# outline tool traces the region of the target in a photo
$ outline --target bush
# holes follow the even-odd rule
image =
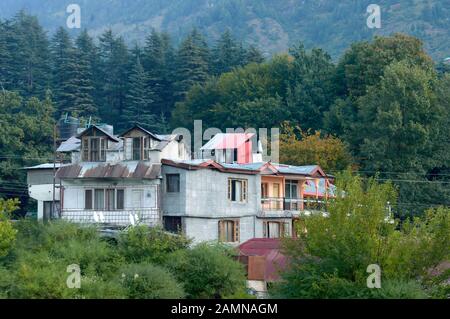
[[[395,202],[396,194],[390,183],[380,184],[373,178],[366,183],[359,177],[354,177],[348,172],[337,177],[337,194],[346,194],[327,203],[328,216],[314,215],[304,218],[299,233],[298,239],[285,239],[285,254],[291,258],[291,268],[282,274],[283,281],[276,286],[273,292],[276,296],[292,298],[422,298],[427,297],[427,290],[436,291],[435,295],[442,295],[441,291],[434,289],[435,283],[426,288],[423,281],[427,279],[428,270],[448,258],[450,243],[450,210],[442,208],[428,211],[426,217],[399,225],[395,222],[391,223],[386,203]],[[380,265],[382,276],[382,289],[370,289],[366,288],[367,268],[371,264]]]
[[[146,261],[152,263],[163,264],[169,254],[178,250],[186,249],[191,242],[183,236],[169,233],[160,228],[150,228],[146,226],[138,226],[132,228],[120,235],[118,247],[119,253],[125,257],[128,262],[133,263],[138,263]]]
[[[168,271],[161,267],[156,265],[142,263],[140,264],[131,264],[126,266],[121,269],[122,285],[125,288],[127,296],[132,299],[178,299],[183,298],[185,294],[182,287]]]
[[[0,257],[3,257],[7,255],[14,243],[16,236],[17,231],[14,229],[10,221],[6,220],[2,221],[1,219],[0,221]]]
[[[243,266],[232,258],[231,253],[225,247],[218,245],[201,244],[189,250],[181,250],[174,253],[168,259],[167,266],[177,278],[184,286],[188,298],[217,298],[226,297],[234,294],[238,294],[245,290],[245,285],[246,281]]]

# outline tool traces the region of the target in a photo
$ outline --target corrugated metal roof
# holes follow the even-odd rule
[[[240,255],[249,256],[261,256],[265,257],[265,265],[264,276],[266,281],[275,281],[280,278],[279,271],[285,268],[287,264],[287,257],[280,252],[281,244],[280,240],[275,238],[253,238],[243,243],[238,247]]]
[[[123,162],[115,164],[107,163],[82,163],[61,167],[57,172],[56,176],[61,179],[68,178],[132,178],[155,179],[160,177],[161,173],[161,164],[152,164],[140,161],[131,161],[129,162]]]
[[[273,164],[280,173],[292,174],[311,175],[318,167],[318,165],[295,166],[291,165],[277,164]]]
[[[54,163],[56,164],[50,163],[43,163],[45,164],[41,164],[34,166],[29,167],[25,167],[23,168],[28,170],[41,169],[53,169],[54,165],[55,165],[56,168],[63,167],[61,166],[65,166],[68,164]]]
[[[219,164],[226,168],[240,169],[247,170],[259,170],[262,166],[266,164],[267,163],[262,162],[259,162],[255,163],[246,163],[242,164],[238,163],[221,163]]]
[[[254,136],[254,133],[218,133],[211,139],[202,147],[201,146],[200,150],[226,149],[230,149],[239,147],[249,139]]]
[[[58,147],[57,152],[71,152],[80,150],[81,144],[81,140],[73,136],[67,140],[61,143],[62,144]]]

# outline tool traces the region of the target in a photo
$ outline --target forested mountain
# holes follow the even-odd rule
[[[209,43],[216,41],[227,28],[239,40],[244,40],[247,45],[254,45],[263,50],[266,55],[287,50],[292,45],[302,40],[306,48],[321,47],[331,54],[333,58],[339,57],[352,42],[371,39],[375,35],[388,35],[394,32],[406,33],[417,37],[424,41],[426,50],[435,60],[440,60],[450,55],[450,2],[438,0],[381,0],[375,2],[371,0],[215,0],[80,0],[1,0],[0,5],[0,18],[9,18],[22,9],[38,17],[45,29],[56,32],[57,28],[65,25],[67,16],[66,9],[68,4],[75,3],[80,5],[82,12],[82,27],[87,28],[92,36],[98,36],[110,27],[115,34],[123,35],[128,43],[138,40],[142,44],[151,28],[168,32],[178,44],[194,26],[205,35]],[[368,29],[366,22],[368,15],[367,8],[370,3],[377,3],[381,8],[381,29]]]

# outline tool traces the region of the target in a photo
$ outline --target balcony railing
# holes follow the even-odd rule
[[[325,201],[318,199],[312,199],[308,198],[300,199],[289,198],[277,197],[273,197],[269,198],[262,198],[261,201],[262,210],[265,211],[289,210],[293,211],[306,210],[325,210]]]
[[[145,225],[154,226],[160,224],[161,218],[159,210],[155,208],[147,208],[143,209],[115,210],[112,211],[94,210],[85,210],[63,209],[61,213],[61,218],[67,221],[84,224],[94,224],[107,227],[122,227],[140,225]]]

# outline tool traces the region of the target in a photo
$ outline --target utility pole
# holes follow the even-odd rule
[[[52,218],[56,212],[55,189],[56,191],[56,124],[54,124],[53,131],[53,192],[52,197],[53,195],[52,205],[52,209],[50,218]]]

